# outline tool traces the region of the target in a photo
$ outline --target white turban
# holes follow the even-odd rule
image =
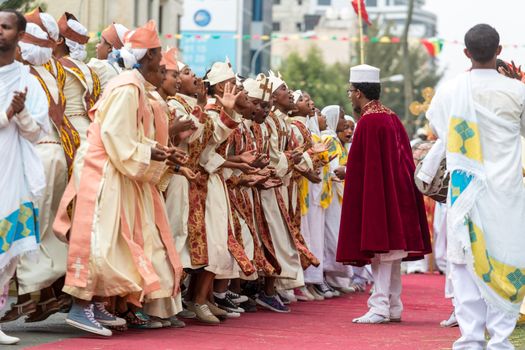
[[[46,13],[40,13],[40,16],[42,23],[46,29],[49,34],[49,35],[54,41],[58,41],[59,37],[59,30],[58,25],[56,21],[50,14]]]
[[[76,42],[69,39],[65,38],[65,42],[69,49],[71,58],[81,61],[85,60],[87,54],[85,45]],[[72,19],[68,19],[67,23],[70,28],[79,34],[84,36],[88,35],[87,29],[81,24],[77,21]]]
[[[131,45],[125,43],[120,52],[120,57],[122,58],[124,65],[126,69],[130,69],[137,68],[139,62],[147,53],[148,49],[138,48],[132,48]],[[125,37],[130,38],[135,34],[135,30],[133,30]]]
[[[340,110],[340,106],[336,105],[331,105],[326,107],[322,109],[322,114],[326,116],[327,127],[326,134],[330,134],[334,136],[338,135],[337,134],[337,125],[339,120]]]
[[[42,65],[46,63],[51,59],[52,55],[52,49],[35,45],[19,41],[18,44],[20,48],[22,58],[30,64],[33,65],[38,66]],[[48,35],[37,25],[33,23],[27,23],[26,29],[26,33],[30,34],[39,39],[48,40]]]

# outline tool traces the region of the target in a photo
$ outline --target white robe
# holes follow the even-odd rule
[[[11,277],[19,257],[29,252],[36,250],[39,239],[39,232],[37,220],[37,203],[45,187],[45,179],[43,167],[33,144],[41,137],[50,131],[47,110],[47,101],[46,96],[38,81],[29,73],[29,68],[18,62],[14,62],[0,68],[0,158],[5,176],[0,177],[0,189],[2,196],[0,203],[0,292]],[[15,91],[23,91],[27,87],[27,92],[24,110],[9,120],[6,113]]]

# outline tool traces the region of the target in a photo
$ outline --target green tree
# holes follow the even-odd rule
[[[424,124],[424,120],[423,116],[416,116],[405,114],[405,103],[404,82],[402,78],[400,81],[389,81],[389,78],[395,76],[404,76],[404,66],[406,62],[412,69],[411,79],[414,99],[422,102],[422,90],[427,87],[435,87],[441,78],[443,73],[438,69],[435,59],[431,58],[421,43],[417,42],[409,42],[408,56],[403,54],[402,43],[382,43],[379,41],[371,40],[365,44],[366,63],[381,69],[382,85],[382,102],[397,113],[403,122],[410,136],[416,129]],[[381,27],[377,25],[372,26],[367,29],[367,34],[369,38],[392,37],[392,24],[388,23]]]
[[[47,6],[45,4],[38,1],[32,0],[7,0],[0,3],[0,10],[3,9],[15,9],[21,11],[22,13],[26,13],[30,11],[39,6],[45,11]]]
[[[322,109],[325,106],[335,104],[340,105],[349,113],[351,113],[351,105],[346,92],[348,72],[349,66],[337,63],[332,65],[327,65],[323,60],[320,49],[314,45],[303,58],[296,52],[292,52],[283,63],[279,70],[291,89],[296,89],[303,90],[309,93],[317,106]]]

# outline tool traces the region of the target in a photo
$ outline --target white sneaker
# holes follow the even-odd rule
[[[295,296],[293,290],[279,290],[277,291],[278,295],[283,297],[290,302],[297,302],[298,300]]]
[[[315,300],[318,301],[324,300],[325,299],[324,296],[317,292],[316,287],[315,289],[313,285],[309,285],[307,288],[308,291],[313,295]]]
[[[313,301],[316,299],[315,298],[310,292],[307,288],[308,287],[304,286],[300,288],[297,288],[294,292],[295,295],[298,300],[303,301]]]
[[[17,343],[21,340],[19,338],[6,335],[3,331],[0,330],[0,345],[12,345]]]
[[[440,324],[441,327],[446,328],[451,328],[456,327],[459,325],[455,316],[455,312],[453,311],[450,316],[449,319],[441,321]]]

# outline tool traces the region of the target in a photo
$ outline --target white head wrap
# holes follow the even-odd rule
[[[116,31],[119,38],[122,43],[124,42],[124,38],[125,34],[129,31],[129,29],[123,25],[118,23],[114,23],[114,26]]]
[[[52,48],[41,47],[34,44],[27,43],[19,41],[18,45],[20,48],[22,58],[26,61],[33,65],[39,66],[44,64],[50,60],[52,56]],[[31,23],[27,23],[26,29],[26,33],[30,34],[40,39],[47,40],[48,36],[37,24]]]
[[[69,39],[65,38],[65,42],[69,49],[71,58],[81,61],[85,60],[87,54],[85,46]],[[68,19],[67,23],[70,28],[79,34],[84,35],[88,35],[87,29],[81,24],[79,22],[72,19]]]
[[[314,117],[310,118],[308,118],[307,122],[307,126],[311,133],[318,136],[321,136],[321,132],[319,126],[318,120],[318,116],[317,112],[316,112]]]
[[[354,123],[355,126],[356,122],[354,118],[348,115],[345,115],[344,117],[346,121],[350,121]]]
[[[337,136],[337,125],[339,120],[340,110],[340,106],[336,105],[331,105],[326,107],[322,109],[322,114],[326,116],[327,128],[327,130],[323,131],[325,133],[333,136]]]
[[[124,68],[129,69],[137,68],[140,60],[144,58],[149,49],[135,49],[131,47],[131,43],[124,43],[124,45],[120,51],[120,56],[124,62]],[[135,34],[135,30],[133,30],[125,37],[130,38]]]
[[[299,100],[299,99],[303,94],[301,90],[295,90],[293,93],[293,99],[296,105]]]
[[[132,48],[130,43],[124,43],[124,45],[120,51],[120,55],[123,60],[126,69],[132,69],[137,67],[138,63],[147,53],[148,49],[144,48]],[[136,30],[133,30],[125,37],[130,38],[135,34]]]
[[[44,26],[49,34],[49,35],[54,41],[58,41],[59,37],[59,29],[58,25],[56,21],[50,14],[40,12],[40,17]]]

